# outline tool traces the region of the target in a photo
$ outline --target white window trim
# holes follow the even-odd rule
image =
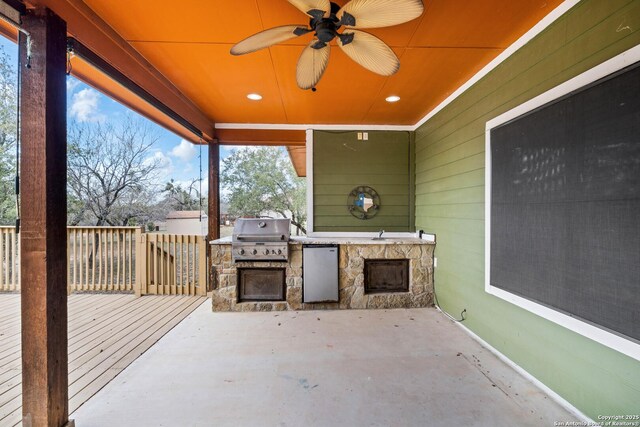
[[[306,164],[307,204],[307,235],[312,236],[314,228],[314,197],[313,186],[314,182],[313,165],[314,135],[314,129],[306,129]]]
[[[621,336],[538,303],[529,300],[502,289],[490,285],[491,246],[491,172],[492,168],[491,149],[491,130],[496,127],[505,123],[607,76],[640,61],[640,44],[611,59],[546,92],[487,122],[486,127],[486,138],[485,157],[486,161],[485,178],[485,291],[490,294],[509,302],[528,311],[635,359],[640,361],[640,343]]]

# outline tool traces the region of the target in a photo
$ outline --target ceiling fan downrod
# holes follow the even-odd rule
[[[337,31],[342,25],[340,21],[336,16],[340,9],[340,6],[333,2],[331,2],[331,9],[329,18],[324,17],[324,12],[318,10],[319,13],[315,13],[316,11],[309,11],[308,14],[313,17],[310,20],[310,26],[314,32],[318,40],[319,41],[310,47],[316,49],[322,49],[336,37],[342,38],[340,34]]]

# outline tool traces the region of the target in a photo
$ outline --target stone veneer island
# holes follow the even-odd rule
[[[223,312],[342,309],[369,309],[412,308],[428,307],[433,305],[433,256],[435,244],[418,238],[392,238],[378,241],[362,238],[293,238],[289,243],[289,260],[285,262],[232,262],[230,237],[211,242],[211,254],[214,273],[214,287],[212,297],[213,311]],[[304,244],[339,244],[339,303],[303,303],[303,261],[302,252]],[[238,301],[238,268],[286,268],[285,296],[283,301]],[[374,293],[369,294],[365,293],[365,260],[409,260],[409,284],[407,292]]]

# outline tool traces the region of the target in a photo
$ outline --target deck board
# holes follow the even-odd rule
[[[73,412],[114,378],[124,369],[179,323],[204,301],[205,297],[185,296],[147,296],[139,298],[128,294],[74,294],[69,297],[69,413]],[[20,339],[20,294],[0,294],[0,425],[13,426],[21,423],[21,372]]]

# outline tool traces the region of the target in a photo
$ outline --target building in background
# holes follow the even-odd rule
[[[208,217],[206,213],[196,210],[189,211],[173,211],[168,214],[166,218],[166,232],[170,234],[197,235],[203,236],[208,234]]]

